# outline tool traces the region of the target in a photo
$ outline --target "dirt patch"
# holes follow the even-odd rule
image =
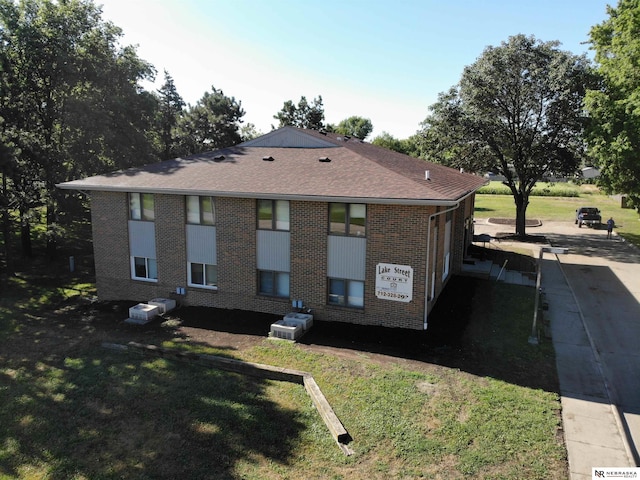
[[[21,335],[37,334],[45,324],[58,326],[54,334],[38,339],[38,347],[44,351],[50,351],[53,344],[59,349],[65,342],[67,349],[84,342],[121,342],[160,343],[166,340],[176,340],[233,351],[248,349],[260,344],[267,338],[271,324],[282,316],[239,310],[230,310],[202,307],[185,307],[177,309],[144,325],[133,325],[123,322],[128,316],[128,308],[137,303],[132,301],[102,302],[75,297],[22,324],[26,328]],[[356,357],[377,355],[382,362],[394,362],[400,359],[427,361],[446,352],[453,354],[459,348],[462,336],[472,313],[476,279],[465,277],[452,277],[429,317],[429,328],[426,332],[393,328],[316,321],[313,328],[299,341],[300,345],[312,350],[330,352],[340,356]]]

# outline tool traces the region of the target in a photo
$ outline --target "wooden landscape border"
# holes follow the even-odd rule
[[[162,357],[240,374],[273,380],[289,382],[304,385],[305,389],[337,444],[346,455],[350,455],[354,452],[347,445],[353,440],[331,407],[311,374],[302,371],[243,361],[211,355],[194,353],[134,342],[130,342],[126,345],[104,342],[102,346],[108,349],[118,351],[133,351],[149,356]]]

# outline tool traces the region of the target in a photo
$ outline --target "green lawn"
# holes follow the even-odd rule
[[[578,197],[557,197],[535,196],[530,197],[530,203],[527,209],[527,218],[545,221],[560,221],[573,222],[575,217],[575,210],[582,206],[595,206],[601,210],[603,223],[610,217],[614,218],[616,225],[616,231],[628,241],[640,247],[640,223],[638,213],[633,209],[622,209],[619,200],[601,194],[591,186],[577,187],[580,193]],[[515,218],[515,205],[512,195],[477,194],[474,213],[476,218]]]
[[[87,303],[72,295],[87,288],[82,279],[58,274],[62,269],[42,269],[7,280],[0,303],[0,479],[152,479],[197,478],[250,479],[380,479],[399,478],[562,479],[567,477],[566,453],[560,436],[559,402],[552,347],[548,342],[534,348],[527,344],[533,300],[532,289],[480,281],[473,295],[476,312],[460,347],[433,351],[431,361],[381,361],[373,353],[319,352],[302,345],[263,340],[254,347],[240,350],[224,345],[215,349],[183,337],[167,326],[132,328],[122,325],[122,318],[108,305]],[[348,458],[338,448],[301,385],[255,379],[167,360],[115,352],[99,347],[103,341],[125,343],[131,340],[292,368],[311,372],[354,441],[349,445],[356,453]]]

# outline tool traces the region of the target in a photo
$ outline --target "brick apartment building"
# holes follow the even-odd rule
[[[59,188],[80,190],[90,194],[97,288],[100,299],[143,301],[158,297],[173,297],[183,304],[284,314],[291,310],[293,301],[313,310],[314,320],[417,329],[427,329],[428,314],[449,278],[461,268],[464,252],[472,238],[475,191],[485,183],[483,178],[381,148],[346,136],[285,127],[234,147],[60,184]]]

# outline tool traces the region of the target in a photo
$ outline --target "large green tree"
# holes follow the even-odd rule
[[[212,91],[205,93],[195,106],[189,106],[178,122],[177,133],[179,145],[178,152],[182,155],[189,155],[227,147],[237,144],[242,140],[240,130],[243,117],[245,113],[241,107],[241,103],[234,98],[225,96],[223,91],[212,86]]]
[[[292,100],[285,101],[282,109],[273,117],[279,121],[278,127],[291,126],[308,129],[316,130],[320,130],[324,128],[324,109],[321,95],[313,99],[312,103],[308,102],[305,96],[302,96],[296,107]]]
[[[162,160],[167,160],[176,157],[176,146],[177,142],[176,128],[180,119],[184,112],[185,102],[179,94],[176,87],[173,79],[165,69],[164,76],[165,80],[164,83],[158,91],[158,96],[159,102],[157,116],[157,125],[161,146],[161,156]]]
[[[351,116],[339,122],[337,126],[333,127],[333,131],[342,135],[346,135],[353,136],[359,139],[363,140],[373,131],[373,126],[370,119],[358,116]]]
[[[558,42],[543,42],[529,36],[517,35],[497,47],[487,47],[474,64],[465,68],[459,84],[439,96],[438,102],[430,108],[431,113],[423,123],[422,136],[422,148],[427,158],[470,171],[481,172],[491,171],[502,174],[513,195],[516,209],[516,235],[526,235],[526,212],[531,191],[537,182],[549,174],[572,174],[577,171],[584,154],[583,130],[585,122],[584,93],[591,80],[590,66],[585,56],[579,56],[560,50]]]
[[[636,0],[619,0],[617,7],[608,7],[608,19],[591,29],[590,37],[598,72],[601,77],[601,84],[587,92],[586,104],[591,120],[587,138],[590,151],[601,172],[599,183],[608,193],[620,193],[627,194],[636,208],[640,210],[640,2]]]
[[[384,131],[374,138],[371,143],[384,148],[415,157],[420,157],[420,147],[419,142],[423,139],[416,134],[406,139],[399,139],[390,134],[389,132]]]
[[[155,104],[153,97],[138,86],[140,80],[153,77],[154,71],[150,65],[138,58],[133,47],[119,47],[121,29],[101,19],[101,10],[89,0],[68,0],[56,2],[51,0],[0,0],[0,42],[3,82],[0,115],[4,121],[3,134],[6,142],[14,145],[6,190],[10,191],[23,220],[23,233],[28,232],[28,212],[37,202],[46,207],[48,254],[55,254],[56,239],[60,231],[58,227],[58,205],[63,195],[54,185],[72,178],[131,164],[132,160],[143,162],[154,158],[146,133],[151,129]]]

